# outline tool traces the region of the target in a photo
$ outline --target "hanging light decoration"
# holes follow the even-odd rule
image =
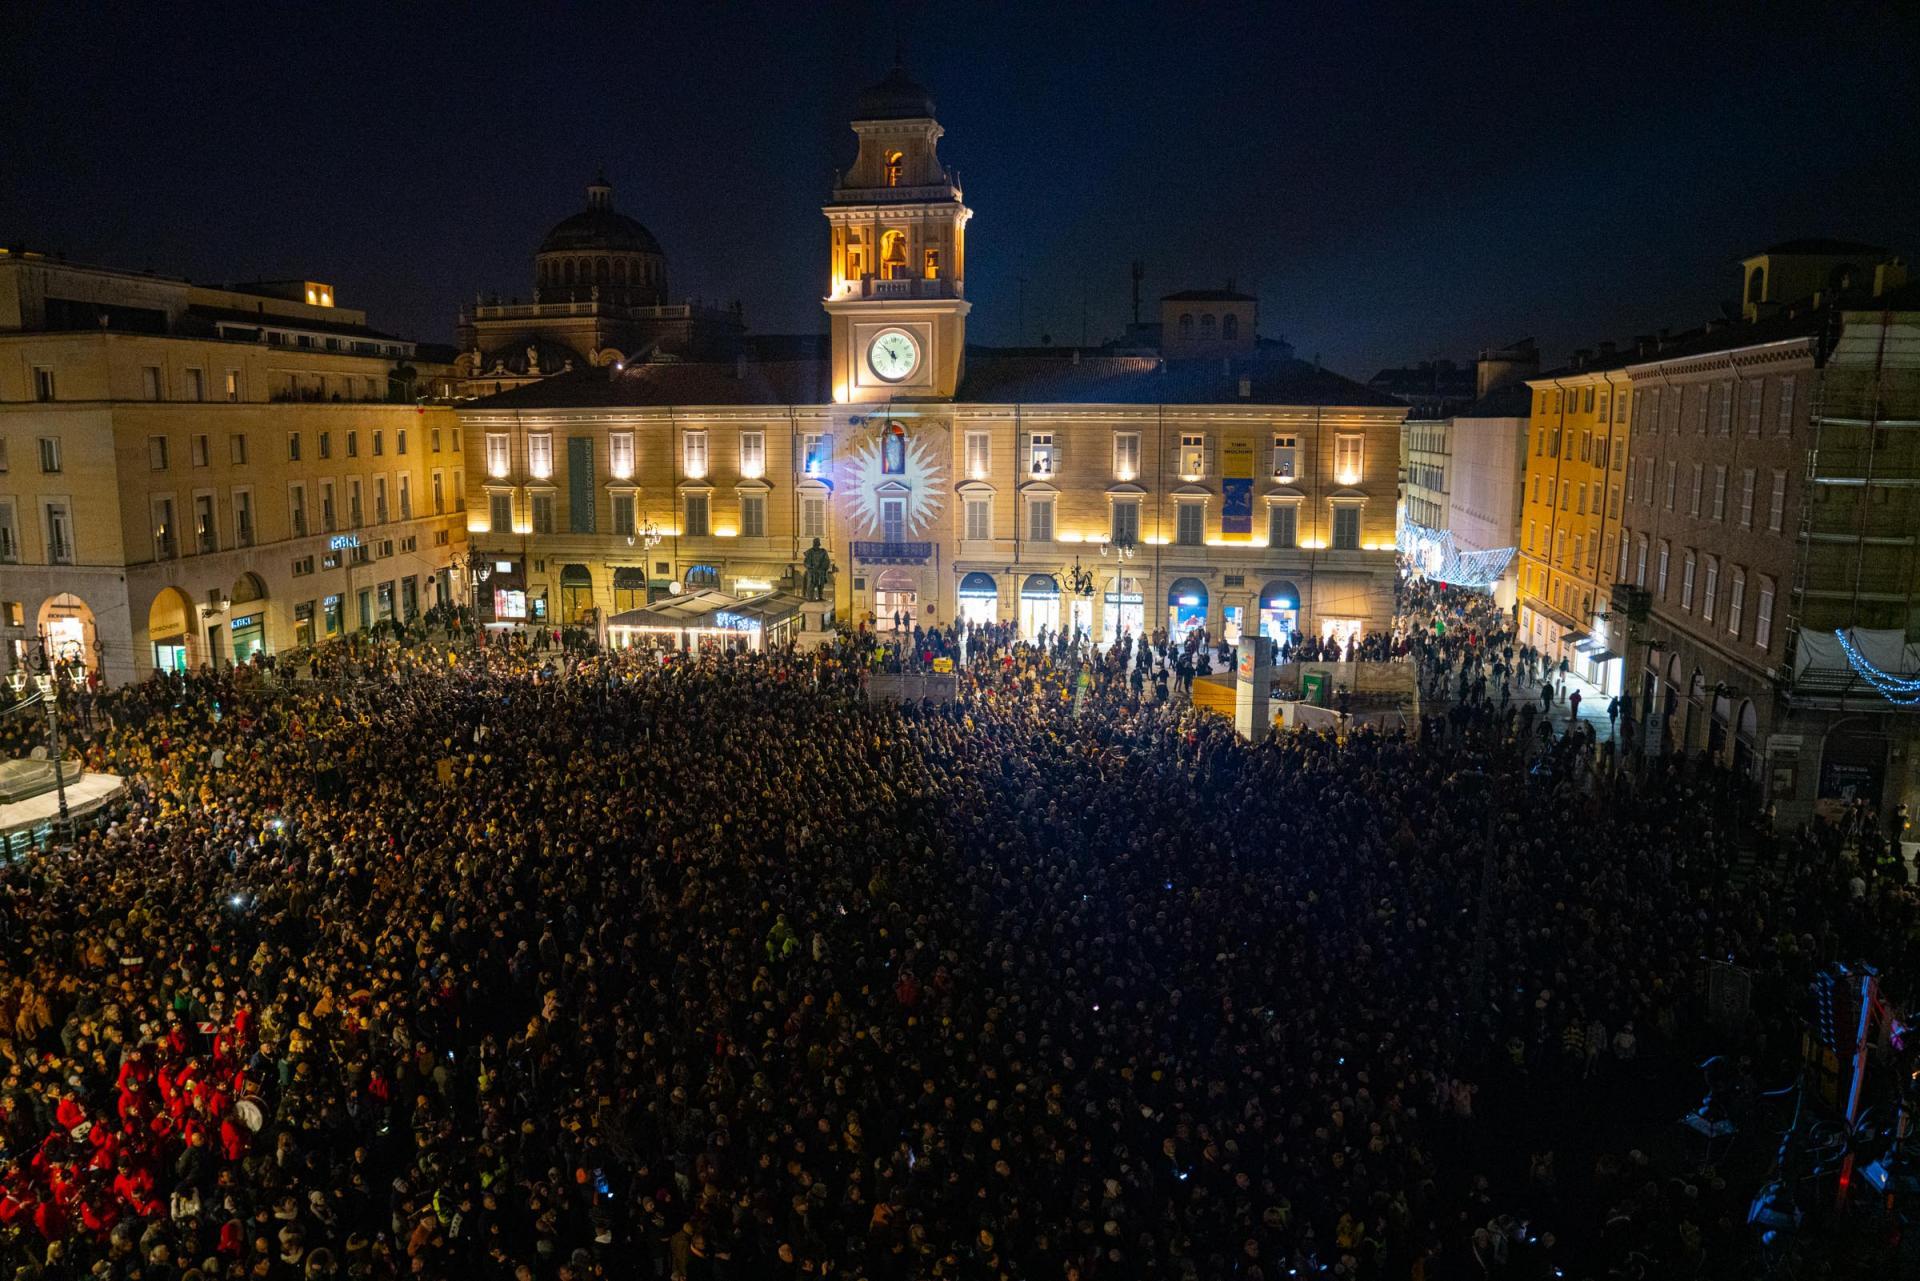
[[[1865,657],[1856,647],[1845,629],[1835,629],[1834,634],[1853,671],[1872,686],[1891,703],[1905,707],[1920,706],[1920,680],[1896,676],[1882,670]]]

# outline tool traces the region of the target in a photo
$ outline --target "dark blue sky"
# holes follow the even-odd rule
[[[1551,359],[1596,339],[1696,323],[1735,291],[1732,259],[1781,238],[1822,234],[1920,250],[1920,24],[1888,5],[1547,7],[1166,4],[450,6],[14,6],[0,50],[0,241],[209,280],[304,275],[328,280],[384,328],[447,342],[456,306],[479,290],[529,294],[532,252],[545,228],[581,205],[583,181],[604,163],[621,206],[664,242],[674,295],[741,300],[756,331],[818,331],[827,239],[817,206],[854,148],[845,124],[856,89],[884,74],[900,37],[911,72],[933,90],[970,206],[970,337],[982,342],[1075,341],[1110,337],[1126,319],[1131,259],[1146,261],[1148,295],[1233,280],[1262,297],[1262,326],[1347,374],[1537,334]],[[1016,320],[1019,277],[1028,278],[1025,334]]]

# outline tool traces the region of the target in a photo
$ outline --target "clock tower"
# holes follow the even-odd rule
[[[965,226],[970,216],[958,184],[936,157],[941,132],[930,96],[896,64],[889,76],[861,93],[853,126],[859,149],[852,167],[839,177],[824,211],[831,231],[830,292],[822,303],[830,316],[833,396],[840,403],[952,398],[963,370],[967,302],[964,294]]]

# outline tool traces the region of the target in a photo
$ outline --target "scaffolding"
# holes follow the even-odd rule
[[[1920,312],[1835,311],[1833,326],[1822,339],[1825,357],[1814,375],[1790,603],[1786,673],[1813,669],[1797,661],[1804,637],[1852,630],[1902,633],[1911,642],[1920,631],[1920,407]],[[1828,699],[1876,693],[1864,679],[1847,679],[1840,688],[1824,669],[1817,678],[1791,681],[1795,694]]]

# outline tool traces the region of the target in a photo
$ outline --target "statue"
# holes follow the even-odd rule
[[[836,571],[829,554],[822,546],[819,538],[815,537],[810,548],[803,555],[803,598],[810,601],[824,600],[832,575]]]
[[[528,365],[528,373],[536,375],[540,373],[537,345],[529,344],[526,349],[526,353]]]

